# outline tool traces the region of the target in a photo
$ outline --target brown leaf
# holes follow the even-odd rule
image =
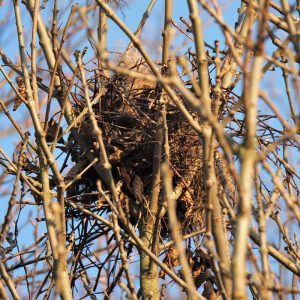
[[[109,154],[109,158],[108,156],[110,162],[113,163],[115,163],[119,162],[123,153],[123,151],[116,147],[114,147],[114,152]]]
[[[30,156],[28,151],[25,151],[25,152],[21,154],[21,150],[23,143],[21,140],[17,145],[13,153],[13,162],[16,164],[20,163],[22,167],[26,167],[27,163],[28,164]]]
[[[217,292],[214,290],[212,282],[209,280],[207,281],[206,281],[204,285],[204,289],[202,295],[204,297],[209,300],[217,300],[221,299],[219,292]]]
[[[23,98],[26,99],[26,89],[23,77],[22,76],[18,76],[17,78],[16,76],[16,82],[18,86],[18,91]],[[22,101],[20,97],[18,95],[15,100],[14,107],[13,106],[13,111],[16,111],[18,108],[22,103]]]
[[[23,76],[17,76],[16,79],[15,79],[18,86],[18,91],[23,98],[26,99],[26,88]],[[13,106],[13,111],[16,111],[18,108],[22,103],[22,100],[18,95],[15,100],[14,107]],[[38,82],[42,82],[42,78],[38,77],[36,77],[36,79]]]
[[[194,278],[195,285],[197,289],[207,280],[212,276],[210,271],[208,269],[204,271],[196,274],[196,272],[192,274]]]
[[[176,246],[171,246],[166,253],[166,255],[163,261],[163,263],[169,267],[170,268],[172,268],[179,265],[180,264],[177,251],[175,247]],[[160,279],[161,278],[165,278],[166,273],[165,272],[164,270],[161,270],[159,274]]]
[[[197,261],[197,262],[194,263],[192,269],[192,275],[194,278],[199,276],[202,272],[203,272],[208,268],[202,263]]]

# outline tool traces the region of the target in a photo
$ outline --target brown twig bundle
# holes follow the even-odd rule
[[[136,223],[138,219],[139,211],[148,206],[151,195],[151,186],[153,178],[153,165],[154,147],[156,143],[155,134],[160,126],[162,111],[161,97],[162,91],[160,87],[144,79],[133,79],[128,76],[112,73],[110,79],[94,71],[97,75],[89,80],[97,86],[104,85],[105,92],[93,108],[98,125],[101,129],[105,146],[111,163],[115,181],[120,183],[120,197],[123,201],[132,220]],[[183,233],[188,233],[203,228],[205,224],[205,204],[204,194],[205,184],[203,180],[203,162],[201,140],[199,136],[191,127],[179,110],[172,104],[166,104],[168,135],[170,150],[170,161],[173,171],[173,182],[175,189],[179,191],[177,198],[177,214],[182,226]],[[90,203],[100,198],[92,193],[97,191],[96,185],[97,175],[92,168],[68,189],[68,196],[77,198],[79,202]],[[119,64],[122,68],[148,75],[151,73],[144,61],[137,52],[122,55]],[[79,126],[81,133],[90,141],[94,151],[99,151],[88,115],[86,115]],[[80,153],[81,150],[72,147],[71,156],[76,165],[76,172],[80,173],[88,164],[88,160],[81,160],[85,153]],[[74,111],[81,112],[85,106],[84,98],[77,95],[74,104]],[[226,168],[221,168],[227,175],[227,179],[219,172],[218,178],[220,186],[228,184],[229,172]],[[222,154],[218,152],[220,165],[224,165],[225,159]],[[74,139],[71,134],[68,142],[72,144]],[[197,114],[193,113],[195,118],[200,118]],[[103,197],[99,200],[103,205]],[[232,185],[230,192],[235,188]],[[166,230],[162,233],[168,235]],[[163,198],[160,203],[165,203]],[[108,209],[108,205],[102,207]]]

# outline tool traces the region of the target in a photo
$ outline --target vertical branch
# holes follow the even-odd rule
[[[6,300],[10,300],[7,294],[4,286],[2,282],[2,280],[0,280],[0,295],[1,299]]]
[[[57,28],[57,17],[59,12],[58,7],[58,0],[54,0],[53,9],[52,30],[51,28],[52,43],[53,51],[55,55],[57,53],[56,44],[55,42],[57,38],[58,33]]]
[[[154,148],[153,159],[153,169],[151,193],[150,206],[150,212],[145,208],[143,209],[143,213],[140,232],[141,239],[146,246],[151,248],[153,252],[157,255],[158,245],[160,233],[155,231],[154,228],[159,229],[159,223],[158,202],[160,193],[161,177],[160,171],[162,151],[162,128],[161,123],[159,123],[155,136],[156,143]],[[159,299],[159,282],[157,264],[152,263],[148,255],[142,251],[140,251],[140,274],[141,289],[144,300],[151,296],[151,299]]]
[[[264,284],[262,287],[260,291],[262,299],[266,300],[270,300],[271,298],[271,294],[268,288],[268,284],[270,281],[270,277],[268,261],[268,249],[267,245],[266,226],[266,219],[263,207],[263,205],[261,197],[261,191],[259,187],[258,166],[255,166],[255,181],[256,195],[258,207],[258,218],[259,226],[260,244],[260,248],[262,268],[262,275],[264,279]]]
[[[107,51],[107,43],[108,23],[108,18],[103,8],[100,7],[98,8],[99,12],[99,19],[98,26],[97,30],[99,47],[97,47],[97,52],[99,48],[103,50],[103,51]],[[102,68],[101,55],[98,51],[98,65],[101,70]],[[104,75],[107,77],[109,76],[109,71],[107,70],[103,70]],[[108,3],[108,0],[104,0],[105,3]]]
[[[48,163],[52,170],[57,188],[58,201],[61,207],[59,216],[59,220],[55,221],[61,226],[59,229],[63,237],[60,241],[59,240],[61,249],[65,249],[66,240],[65,236],[66,234],[65,223],[64,194],[65,188],[64,181],[59,171],[55,160],[49,149],[45,138],[45,134],[42,128],[35,102],[32,96],[32,90],[29,78],[28,69],[26,63],[25,49],[20,10],[18,1],[14,1],[14,6],[16,22],[17,27],[22,69],[24,76],[24,80],[26,88],[26,95],[28,102],[28,106],[34,126],[38,145],[40,146],[46,158]],[[58,267],[60,271],[59,276],[60,283],[64,288],[58,291],[63,299],[71,299],[71,291],[67,271],[66,252],[64,251],[58,261],[58,266],[54,266],[54,273]]]
[[[49,168],[45,157],[43,154],[42,150],[40,147],[36,150],[39,158],[40,172],[40,181],[42,185],[42,189],[43,205],[44,212],[46,223],[48,234],[49,244],[51,248],[51,252],[53,259],[57,263],[58,258],[58,254],[57,250],[58,244],[57,237],[55,231],[55,220],[53,215],[50,209],[51,203],[51,190],[49,182]]]
[[[254,53],[254,57],[250,73],[245,73],[244,90],[244,94],[243,99],[245,107],[245,112],[246,134],[244,144],[240,151],[241,170],[240,175],[240,198],[237,217],[237,221],[235,233],[235,239],[232,265],[233,281],[233,299],[247,299],[246,284],[246,264],[250,218],[251,212],[252,200],[253,178],[255,166],[256,150],[256,131],[257,109],[257,103],[260,79],[261,75],[264,50],[264,42],[267,20],[266,18],[269,0],[259,2],[263,14],[260,14],[256,46]]]
[[[190,18],[192,22],[192,28],[195,41],[196,54],[198,70],[199,84],[201,91],[201,98],[207,110],[209,110],[210,105],[209,84],[209,80],[207,60],[206,56],[204,39],[202,29],[202,22],[198,10],[198,5],[196,0],[188,0],[188,2],[190,13]]]
[[[43,207],[48,234],[50,248],[53,261],[53,267],[54,279],[57,286],[57,292],[60,294],[61,298],[67,300],[72,299],[72,295],[70,285],[68,274],[67,263],[65,219],[63,199],[58,199],[60,204],[56,203],[58,208],[54,214],[52,207],[53,204],[51,200],[51,190],[49,180],[49,167],[45,156],[41,147],[38,147],[37,154],[38,152],[40,167],[40,179],[42,186]],[[63,198],[64,189],[58,186],[58,197]]]
[[[208,146],[209,148],[209,158],[207,166],[207,179],[206,183],[207,195],[207,215],[208,213],[207,219],[208,231],[206,237],[209,241],[210,237],[210,233],[209,231],[211,228],[213,235],[218,256],[220,257],[220,267],[223,285],[219,287],[222,294],[226,294],[229,299],[231,298],[232,286],[230,275],[230,259],[229,246],[227,240],[226,232],[224,229],[222,209],[220,203],[218,195],[218,184],[216,175],[215,164],[215,136],[212,132],[210,141]],[[222,286],[225,286],[225,291],[222,291]]]
[[[36,63],[37,53],[36,49],[37,49],[36,45],[37,25],[37,17],[39,9],[39,1],[35,0],[33,18],[32,34],[31,47],[31,66],[32,70],[31,74],[31,78],[33,93],[33,97],[35,101],[36,109],[39,113],[38,93],[37,84],[37,70]]]
[[[163,132],[162,125],[160,122],[157,126],[155,137],[155,141],[156,143],[154,147],[153,160],[153,175],[151,193],[150,208],[151,218],[154,219],[158,211],[158,204],[160,192],[161,178],[160,170],[161,166],[162,148]],[[155,247],[156,248],[157,244]]]
[[[218,185],[215,166],[218,153],[216,151],[215,138],[215,134],[213,131],[211,134],[209,154],[207,191],[208,199],[208,214],[211,210],[211,219],[208,218],[212,231],[215,242],[217,253],[219,255],[221,262],[220,266],[223,284],[228,298],[231,298],[232,288],[232,282],[230,276],[230,260],[229,245],[227,239],[223,218],[222,210],[218,194]],[[213,110],[216,118],[218,119],[221,102],[221,81],[220,76],[221,68],[220,63],[219,42],[215,42],[216,52],[215,62],[216,68],[216,84],[214,90]]]
[[[172,4],[173,0],[165,0],[165,12],[164,25],[164,29],[162,33],[163,39],[163,45],[162,60],[163,66],[166,66],[170,55],[169,53],[170,51],[171,38],[172,38],[171,34],[172,8]]]
[[[196,291],[195,284],[194,286],[194,281],[191,275],[191,271],[185,254],[185,250],[183,246],[182,235],[181,236],[180,224],[177,219],[176,210],[176,200],[174,196],[174,192],[172,186],[172,175],[170,170],[167,164],[163,164],[162,168],[162,172],[164,185],[165,195],[167,200],[169,221],[169,229],[170,227],[172,237],[175,243],[182,269],[183,276],[187,286],[188,299],[197,299],[199,296]]]
[[[62,216],[65,212],[63,207],[57,202],[53,202],[50,206],[51,213],[53,214],[55,225],[56,232],[55,232],[57,240],[57,261],[54,261],[54,274],[56,286],[57,291],[60,296],[62,300],[69,300],[73,299],[68,275],[67,256],[65,235],[64,226],[65,224],[61,222],[66,222]]]
[[[99,21],[97,30],[99,43],[101,49],[106,50],[107,50],[107,42],[108,24],[108,18],[104,10],[100,7],[99,8]],[[109,1],[105,0],[103,1],[106,3]]]
[[[161,187],[161,169],[162,147],[163,137],[162,116],[160,116],[157,123],[157,127],[155,135],[155,142],[153,157],[153,168],[150,207],[150,214],[145,208],[143,211],[143,218],[141,228],[141,238],[145,245],[151,248],[153,253],[157,254],[158,250],[158,245],[160,233],[159,199]],[[151,297],[154,299],[159,299],[159,277],[157,265],[150,261],[149,257],[145,253],[141,252],[140,253],[141,260],[140,267],[141,278],[140,278],[142,294],[144,299]],[[165,16],[163,36],[163,51],[162,55],[163,73],[165,73],[166,68],[169,57],[171,38],[171,30],[172,6],[172,0],[165,0]],[[163,90],[158,97],[163,98]]]
[[[203,183],[206,187],[207,199],[207,225],[208,233],[207,238],[210,239],[210,231],[211,229],[214,238],[218,255],[220,256],[222,267],[221,267],[223,283],[226,290],[226,294],[230,297],[232,287],[230,277],[228,275],[230,270],[229,249],[222,219],[222,210],[219,202],[217,188],[217,182],[215,168],[215,134],[213,133],[211,125],[207,122],[203,122],[203,175]],[[201,99],[205,107],[207,115],[211,110],[211,102],[209,88],[209,79],[207,62],[204,41],[203,37],[201,19],[198,11],[197,2],[193,0],[188,0],[190,15],[195,41],[198,69],[199,85],[201,89]],[[217,46],[217,55],[216,72],[217,84],[216,88],[218,89],[214,101],[215,110],[214,112],[217,119],[220,102],[220,64],[218,56],[219,55]]]

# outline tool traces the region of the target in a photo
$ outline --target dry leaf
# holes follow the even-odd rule
[[[26,99],[26,88],[23,76],[17,76],[16,79],[15,79],[18,86],[18,91],[23,98]],[[16,111],[18,108],[22,103],[22,100],[18,95],[15,100],[14,107],[13,106],[13,111]],[[36,79],[38,82],[42,82],[42,78],[38,77],[36,77]]]
[[[216,292],[213,287],[213,283],[209,280],[207,281],[206,281],[204,285],[204,289],[202,295],[204,297],[209,300],[217,300],[221,299],[219,292]]]
[[[22,76],[18,76],[17,78],[16,76],[16,82],[18,86],[18,91],[23,98],[26,99],[26,89],[23,77]],[[22,101],[20,97],[18,95],[15,100],[14,107],[13,106],[13,111],[16,111],[18,108],[22,103]]]
[[[163,261],[163,263],[169,267],[170,269],[176,266],[179,266],[180,264],[177,251],[175,247],[176,246],[171,246],[166,253],[166,255]],[[166,274],[164,270],[161,270],[159,274],[159,277],[164,279]]]

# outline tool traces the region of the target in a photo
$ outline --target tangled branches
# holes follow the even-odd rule
[[[0,298],[35,299],[59,296],[63,299],[86,297],[112,299],[126,294],[131,299],[157,299],[166,297],[175,282],[189,299],[245,299],[251,294],[254,299],[271,299],[273,295],[298,294],[299,260],[299,243],[296,229],[300,222],[298,161],[299,133],[298,103],[299,97],[299,59],[297,7],[282,1],[281,6],[271,1],[245,1],[241,4],[234,29],[224,22],[219,6],[202,1],[188,0],[185,15],[189,14],[190,22],[182,16],[178,24],[172,11],[173,1],[166,0],[160,60],[149,45],[142,43],[141,32],[148,33],[147,25],[155,2],[151,0],[134,34],[118,16],[117,11],[131,6],[130,2],[98,0],[91,5],[73,5],[63,27],[58,24],[58,17],[69,12],[55,1],[49,25],[43,18],[40,9],[51,11],[48,1],[39,6],[38,1],[26,0],[21,8],[17,0],[13,2],[20,58],[15,64],[2,48],[0,53],[4,66],[0,66],[2,76],[0,105],[8,121],[7,131],[19,133],[14,146],[9,141],[0,148],[1,192],[8,205],[1,225]],[[129,45],[117,54],[112,47],[113,36],[108,18],[127,36]],[[208,16],[221,28],[216,35],[223,41],[204,42],[206,28],[203,24]],[[29,32],[22,22],[29,16],[32,27],[30,49],[25,37]],[[276,79],[276,85],[268,86],[272,76]],[[27,237],[26,230],[34,235],[33,241]],[[84,46],[76,42],[84,36]],[[199,13],[199,4],[207,15]],[[292,283],[288,286],[283,278],[288,278]],[[24,125],[19,119],[26,116]]]

